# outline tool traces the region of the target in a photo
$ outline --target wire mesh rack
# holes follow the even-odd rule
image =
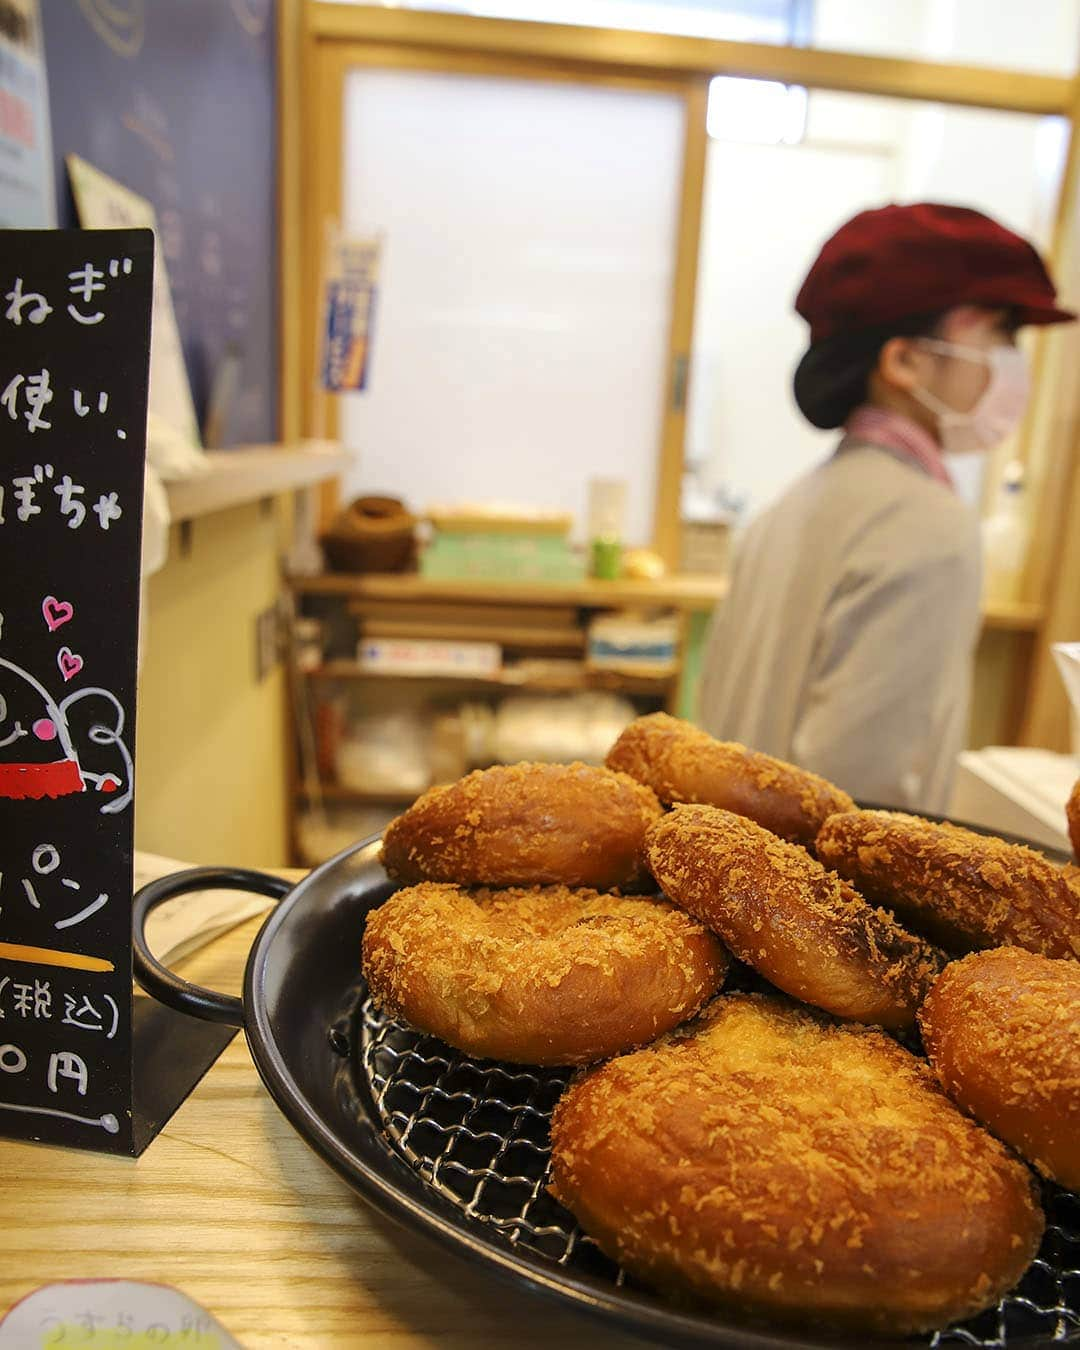
[[[363,994],[354,1020],[353,1067],[373,1100],[385,1142],[431,1187],[473,1221],[548,1262],[622,1287],[628,1283],[625,1272],[607,1258],[547,1190],[550,1165],[549,1115],[570,1077],[569,1070],[543,1070],[472,1060],[435,1039],[383,1016]],[[911,1343],[932,1347],[1031,1347],[1080,1342],[1080,1196],[1049,1185],[1043,1195],[1048,1227],[1040,1252],[1018,1288],[980,1316]]]

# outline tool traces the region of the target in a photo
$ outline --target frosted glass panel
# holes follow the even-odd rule
[[[751,515],[772,500],[794,478],[830,453],[836,437],[813,430],[797,413],[790,391],[791,373],[805,346],[806,327],[791,308],[797,287],[825,237],[849,214],[888,197],[888,166],[873,151],[751,146],[712,140],[709,145],[688,413],[687,460],[698,466],[701,485],[743,501]]]
[[[1026,4],[1016,0],[813,0],[812,45],[837,50],[1056,74],[1074,74],[1080,54],[1080,0],[1033,0]]]
[[[344,227],[356,233],[381,232],[385,241],[368,390],[342,397],[341,436],[359,457],[346,489],[394,493],[416,508],[447,500],[517,500],[584,515],[587,478],[620,475],[630,482],[628,538],[637,543],[649,539],[665,383],[684,113],[677,97],[557,83],[367,69],[349,72],[345,104]]]
[[[807,327],[792,311],[798,287],[825,238],[854,213],[892,201],[938,200],[982,209],[1047,248],[1064,154],[1064,124],[1058,119],[812,91],[805,140],[796,146],[750,145],[712,139],[709,144],[688,413],[687,459],[706,498],[741,499],[751,516],[777,497],[795,478],[832,452],[838,434],[814,430],[798,413],[791,391],[791,375],[807,344]]]

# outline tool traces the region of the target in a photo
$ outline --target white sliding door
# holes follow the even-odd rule
[[[368,388],[341,398],[340,435],[358,457],[343,493],[385,492],[404,497],[414,509],[453,500],[514,500],[571,511],[583,522],[587,479],[594,476],[622,476],[629,482],[629,540],[638,544],[650,540],[666,383],[685,125],[685,103],[679,94],[560,81],[359,67],[347,74],[344,99],[343,230],[350,234],[381,233],[384,247]]]

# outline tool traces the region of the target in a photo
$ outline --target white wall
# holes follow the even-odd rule
[[[1050,241],[1066,143],[1067,124],[1063,118],[1039,118],[981,109],[947,108],[941,105],[925,105],[909,110],[907,142],[902,148],[901,196],[907,200],[927,199],[979,207],[1045,249]]]
[[[929,5],[926,34],[919,53],[931,59],[1065,75],[1075,74],[1080,53],[1080,4],[1075,0],[922,0]]]
[[[879,55],[918,54],[923,44],[927,4],[937,0],[815,0],[813,45],[817,47]]]
[[[1080,54],[1080,4],[1075,0],[815,0],[814,46],[872,54],[918,57],[949,62],[1066,75],[1075,74]]]

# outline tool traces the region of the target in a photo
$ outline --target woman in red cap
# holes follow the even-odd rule
[[[925,203],[863,212],[842,226],[824,245],[797,298],[796,310],[810,324],[810,345],[794,376],[797,406],[813,425],[844,432],[834,456],[798,482],[748,529],[741,543],[729,596],[713,621],[702,681],[700,720],[709,731],[818,771],[863,800],[940,813],[946,809],[957,756],[965,736],[972,657],[979,626],[980,556],[977,516],[955,496],[942,452],[984,451],[1002,442],[1020,421],[1028,397],[1028,376],[1015,336],[1022,325],[1058,323],[1076,316],[1056,306],[1056,289],[1032,245],[976,210]]]

